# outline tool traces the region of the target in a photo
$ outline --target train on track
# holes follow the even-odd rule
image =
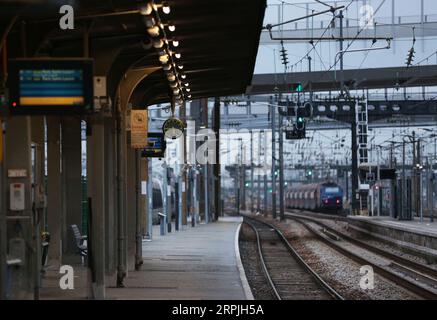
[[[289,187],[285,192],[285,205],[289,208],[310,210],[317,211],[331,212],[340,213],[343,208],[343,190],[338,184],[331,182],[322,182],[324,183],[305,184],[293,187]]]

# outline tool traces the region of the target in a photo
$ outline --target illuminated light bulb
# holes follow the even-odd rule
[[[191,94],[186,97],[190,98],[192,97],[192,96]]]
[[[186,79],[186,75],[184,74],[182,74],[181,77],[182,79]]]
[[[184,68],[183,65],[179,65],[178,68],[182,70]]]
[[[168,14],[171,12],[170,6],[168,4],[164,3],[163,4],[162,9],[163,13]]]
[[[187,88],[189,85],[188,81],[187,83],[184,84]]]
[[[172,82],[176,80],[176,78],[174,74],[172,73],[171,73],[167,75],[167,79]]]
[[[150,36],[155,37],[159,36],[160,32],[160,28],[158,26],[154,26],[147,29],[147,30]]]
[[[174,47],[178,47],[179,45],[179,41],[175,40],[174,39],[172,43]]]
[[[165,55],[161,55],[159,58],[159,61],[164,64],[166,64],[168,62],[169,58],[169,57],[166,53]]]
[[[174,32],[176,28],[175,25],[171,24],[168,26],[168,28],[170,32]]]
[[[190,88],[186,88],[186,91],[189,92],[192,90]]]
[[[156,39],[158,40],[154,40],[153,43],[154,48],[158,49],[163,47],[164,46],[164,42],[160,39]]]
[[[152,12],[153,8],[151,4],[149,3],[146,4],[141,6],[140,6],[139,10],[141,15],[150,15]]]
[[[175,56],[178,60],[179,59],[181,58],[181,54],[180,53],[176,53]]]

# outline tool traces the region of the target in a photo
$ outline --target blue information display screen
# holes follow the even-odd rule
[[[91,111],[93,106],[93,65],[92,60],[25,60],[19,59],[10,61],[8,85],[10,89],[10,98],[9,109],[12,115],[27,114],[56,114],[83,113],[87,111]]]
[[[148,132],[148,146],[142,150],[142,157],[154,157],[163,158],[165,154],[166,147],[166,143],[165,138],[163,133],[150,132],[149,134]]]
[[[23,106],[36,105],[45,106],[54,105],[52,106],[61,105],[79,106],[84,104],[83,70],[58,70],[54,69],[50,70],[45,69],[39,70],[29,70],[25,69],[19,71],[20,82],[19,83],[20,92],[19,105]]]

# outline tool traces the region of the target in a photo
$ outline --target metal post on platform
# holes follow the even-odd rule
[[[205,196],[204,203],[205,219],[205,223],[208,224],[209,222],[209,203],[208,184],[208,164],[205,164],[204,167],[204,190]]]
[[[263,183],[264,187],[264,205],[263,210],[264,210],[263,214],[266,215],[268,214],[267,205],[268,207],[268,189],[267,170],[267,135],[265,131],[264,134],[264,144],[263,148],[264,156],[264,179]]]
[[[275,106],[271,106],[271,119],[272,141],[272,168],[271,172],[272,178],[271,176],[272,186],[271,184],[272,190],[272,216],[275,220],[276,216],[276,179],[275,175],[276,171],[276,143],[275,114],[276,113]]]
[[[148,201],[147,206],[148,204],[147,211],[147,232],[148,240],[152,240],[153,236],[153,190],[152,169],[152,158],[148,158],[147,165],[148,174],[147,187],[147,192],[148,198],[147,196]]]
[[[283,146],[284,142],[283,135],[283,127],[282,129],[283,121],[283,117],[280,113],[279,118],[279,192],[280,220],[284,220],[285,209],[284,208],[284,167]]]
[[[257,211],[260,212],[261,210],[260,204],[261,190],[260,186],[261,180],[261,173],[258,169],[257,184]],[[261,166],[261,133],[265,132],[262,129],[258,134],[258,163],[257,165],[260,170]]]
[[[254,172],[253,145],[253,132],[254,131],[250,130],[250,140],[251,138],[250,145],[250,167],[251,183],[250,187],[251,193],[250,199],[251,207],[251,213],[255,212],[254,211]]]
[[[407,197],[406,190],[406,166],[405,159],[406,149],[406,145],[405,140],[403,140],[402,149],[403,154],[402,157],[402,170],[401,189],[402,193],[401,198],[401,213],[400,218],[401,220],[406,218],[406,211],[407,213],[406,202]]]

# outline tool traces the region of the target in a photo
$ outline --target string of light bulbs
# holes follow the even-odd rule
[[[187,76],[183,70],[184,66],[181,61],[182,55],[177,51],[180,44],[177,38],[167,35],[176,31],[176,26],[171,22],[164,23],[160,15],[161,11],[165,15],[169,15],[171,11],[169,4],[164,1],[152,0],[140,6],[139,9],[140,14],[144,17],[144,21],[153,46],[157,51],[159,56],[159,60],[166,75],[175,103],[182,104],[186,100],[191,99],[190,88],[190,84],[186,80]]]

